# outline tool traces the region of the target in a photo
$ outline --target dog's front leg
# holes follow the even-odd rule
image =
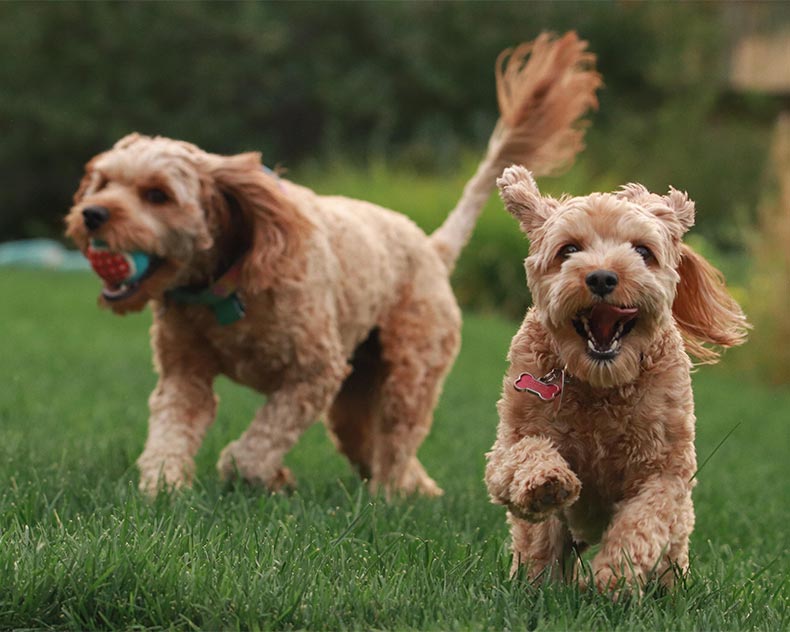
[[[149,495],[154,495],[161,489],[177,488],[190,483],[194,472],[194,456],[200,445],[207,428],[214,420],[216,409],[216,398],[213,392],[211,377],[180,375],[161,375],[158,385],[149,398],[150,415],[148,437],[143,452],[137,461],[140,472],[140,490]]]
[[[515,576],[520,566],[526,567],[526,573],[530,580],[558,578],[569,580],[574,576],[575,565],[573,555],[573,541],[568,528],[558,516],[554,515],[539,523],[535,523],[521,520],[509,512],[508,519],[510,526],[512,556],[511,576]]]
[[[582,485],[565,460],[550,440],[543,436],[526,436],[515,442],[508,432],[500,430],[500,435],[492,450],[487,456],[486,481],[492,501],[508,507],[513,557],[511,574],[515,574],[520,565],[525,565],[530,579],[541,577],[548,579],[556,569],[561,572],[572,545],[570,534],[557,513],[577,500]]]
[[[577,500],[581,489],[581,483],[568,464],[550,440],[542,436],[527,436],[510,446],[506,445],[502,437],[498,439],[491,452],[487,455],[486,482],[493,502],[507,506],[515,517],[533,522],[540,522],[559,510],[569,506]]]
[[[602,539],[602,548],[592,562],[592,570],[599,590],[618,592],[622,589],[639,592],[645,581],[652,577],[659,578],[665,584],[671,584],[674,579],[674,570],[686,571],[688,564],[688,540],[694,524],[694,515],[691,497],[691,485],[686,476],[674,475],[665,475],[649,478],[635,496],[620,503],[616,508],[613,518]]]
[[[270,396],[268,401],[257,413],[250,426],[240,438],[226,446],[221,455],[217,466],[220,476],[226,480],[239,476],[250,483],[266,487],[273,491],[293,484],[293,479],[288,469],[282,466],[282,458],[296,442],[306,428],[316,421],[329,406],[349,371],[344,359],[339,358],[333,362],[328,362],[319,370],[313,370],[309,375],[303,373],[287,380],[279,389]]]

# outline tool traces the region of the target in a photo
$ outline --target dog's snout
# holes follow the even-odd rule
[[[597,270],[590,273],[586,276],[585,281],[589,289],[595,294],[602,297],[612,292],[618,284],[619,278],[615,272],[607,270]]]
[[[104,224],[108,220],[110,215],[109,211],[106,207],[93,205],[84,208],[82,212],[83,220],[85,226],[88,230],[92,231],[96,230]]]

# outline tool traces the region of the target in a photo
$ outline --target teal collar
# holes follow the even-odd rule
[[[192,305],[205,305],[210,307],[220,325],[229,325],[243,318],[245,314],[245,307],[238,294],[239,286],[239,279],[241,272],[241,261],[235,264],[218,280],[206,288],[197,290],[185,288],[177,288],[168,292],[167,297],[177,304]]]

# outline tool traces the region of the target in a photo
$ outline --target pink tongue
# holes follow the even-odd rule
[[[602,347],[608,347],[613,339],[618,324],[621,322],[625,324],[633,320],[636,316],[638,312],[638,308],[621,308],[605,303],[598,303],[591,310],[588,322],[591,331],[597,343]]]

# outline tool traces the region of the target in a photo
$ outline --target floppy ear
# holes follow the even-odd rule
[[[717,350],[704,346],[706,343],[725,348],[742,344],[746,339],[747,330],[750,326],[738,303],[727,292],[722,274],[705,259],[685,244],[681,244],[681,258],[677,269],[680,279],[672,309],[674,317],[684,337],[687,352],[703,363],[715,363],[720,355]]]
[[[505,169],[501,177],[497,179],[497,185],[506,208],[520,223],[522,230],[531,238],[534,232],[543,225],[550,214],[553,207],[550,202],[542,197],[531,173],[525,167],[515,165]]]
[[[233,204],[238,206],[251,236],[251,247],[246,255],[242,270],[242,283],[253,292],[269,288],[278,277],[286,275],[294,271],[303,242],[312,228],[311,222],[282,191],[276,179],[263,171],[259,153],[252,152],[226,157],[215,156],[210,172],[217,190]]]

